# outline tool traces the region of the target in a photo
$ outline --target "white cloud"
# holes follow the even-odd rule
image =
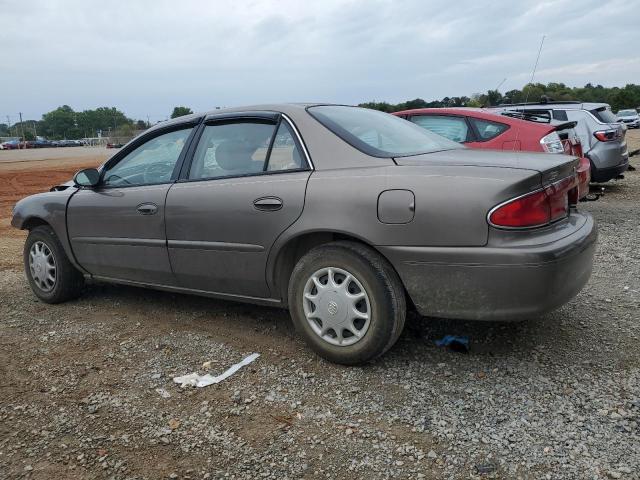
[[[271,101],[298,101],[315,100],[355,103],[372,99],[398,101],[418,97],[431,99],[488,90],[507,78],[501,89],[520,88],[529,79],[542,34],[547,35],[536,79],[579,85],[589,82],[615,86],[639,81],[640,69],[634,47],[640,43],[640,10],[634,2],[586,0],[577,5],[573,0],[494,2],[428,0],[327,0],[312,3],[292,0],[176,1],[143,0],[118,3],[90,0],[49,1],[1,0],[0,57],[2,61],[0,80],[0,116],[22,111],[32,119],[65,102],[78,109],[114,104],[132,117],[164,118],[177,103],[197,109]]]

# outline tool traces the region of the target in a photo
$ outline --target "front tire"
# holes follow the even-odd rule
[[[355,242],[341,241],[316,247],[303,256],[296,265],[290,278],[288,295],[290,312],[295,326],[307,343],[317,354],[331,362],[348,365],[363,364],[385,353],[398,339],[404,326],[406,315],[406,302],[404,289],[398,275],[388,261],[371,248]]]
[[[50,226],[44,225],[32,229],[29,234],[25,243],[23,256],[25,272],[28,281],[34,294],[42,301],[53,304],[63,302],[78,297],[82,290],[84,283],[84,277],[70,262],[57,236]]]

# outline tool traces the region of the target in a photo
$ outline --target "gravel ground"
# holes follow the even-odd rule
[[[18,268],[7,261],[0,282],[0,478],[152,478],[472,478],[573,479],[640,478],[640,354],[637,346],[640,332],[640,173],[636,171],[606,187],[606,194],[601,200],[580,205],[597,217],[600,234],[593,275],[585,290],[570,304],[535,321],[509,324],[461,322],[411,316],[399,342],[385,357],[361,369],[334,366],[313,355],[295,336],[286,311],[118,286],[92,285],[80,300],[52,307],[36,301]],[[179,388],[170,378],[195,371],[218,374],[253,351],[262,354],[256,361],[221,383],[201,389]],[[436,347],[433,341],[445,334],[469,335],[471,351],[467,355]],[[20,254],[15,242],[0,252],[2,256]]]

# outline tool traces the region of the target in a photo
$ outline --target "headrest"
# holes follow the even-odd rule
[[[245,169],[250,166],[252,160],[252,156],[255,151],[249,144],[242,140],[236,139],[238,140],[226,140],[219,144],[215,151],[215,157],[218,164],[222,169],[232,171]]]

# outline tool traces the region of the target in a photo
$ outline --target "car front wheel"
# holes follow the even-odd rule
[[[48,226],[43,225],[32,229],[27,238],[24,248],[24,265],[26,276],[33,291],[38,298],[47,303],[59,303],[76,297],[81,293],[84,282],[83,276],[70,262],[54,231]]]
[[[388,261],[371,248],[357,243],[344,241],[331,243],[314,248],[301,258],[293,270],[289,284],[289,308],[296,328],[314,351],[331,362],[349,365],[365,363],[383,354],[395,343],[403,329],[406,315],[405,292],[398,275]]]

